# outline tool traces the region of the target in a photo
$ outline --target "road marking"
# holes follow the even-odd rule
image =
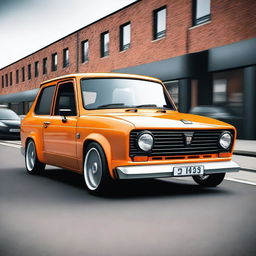
[[[6,143],[18,145],[21,145],[21,141],[10,141],[6,140],[1,142]]]
[[[225,178],[225,180],[232,181],[234,182],[246,184],[256,186],[256,183],[254,182],[244,180],[232,178]]]
[[[13,144],[10,143],[0,142],[0,146],[1,145],[17,148],[21,148],[21,145],[15,144],[11,143]]]

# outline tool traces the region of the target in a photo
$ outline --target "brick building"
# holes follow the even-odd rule
[[[40,82],[58,76],[70,73],[91,72],[122,72],[148,75],[157,77],[163,80],[171,93],[181,112],[189,112],[197,106],[197,111],[216,112],[216,118],[222,115],[230,123],[234,124],[238,129],[240,138],[251,139],[256,139],[256,21],[255,17],[256,5],[255,0],[139,0],[91,24],[86,26],[47,46],[5,67],[0,70],[0,104],[6,104],[20,114],[26,113],[37,92]]]

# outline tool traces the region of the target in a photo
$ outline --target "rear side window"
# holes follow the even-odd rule
[[[52,100],[54,92],[56,86],[55,85],[53,86],[45,87],[41,92],[39,96],[39,98],[36,105],[35,112],[38,115],[50,115]]]

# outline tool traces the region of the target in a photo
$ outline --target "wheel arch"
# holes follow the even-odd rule
[[[115,176],[112,170],[111,163],[112,158],[111,157],[111,146],[107,138],[100,134],[93,133],[86,137],[83,143],[83,162],[84,160],[86,149],[90,143],[95,142],[99,144],[102,148],[106,157],[107,162],[110,176],[113,178],[115,178]]]
[[[28,144],[29,140],[33,140],[33,143],[34,141],[36,151],[37,157],[39,161],[44,163],[45,162],[44,160],[43,149],[43,145],[41,141],[37,137],[36,133],[30,133],[32,134],[28,134],[30,135],[26,137],[25,142],[25,150],[26,152],[26,148]]]

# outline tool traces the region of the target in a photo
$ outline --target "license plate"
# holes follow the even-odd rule
[[[204,166],[186,166],[182,167],[174,167],[173,170],[173,175],[176,176],[187,176],[196,175],[200,175],[204,174]]]
[[[20,129],[16,129],[13,128],[9,129],[9,132],[20,132]]]

